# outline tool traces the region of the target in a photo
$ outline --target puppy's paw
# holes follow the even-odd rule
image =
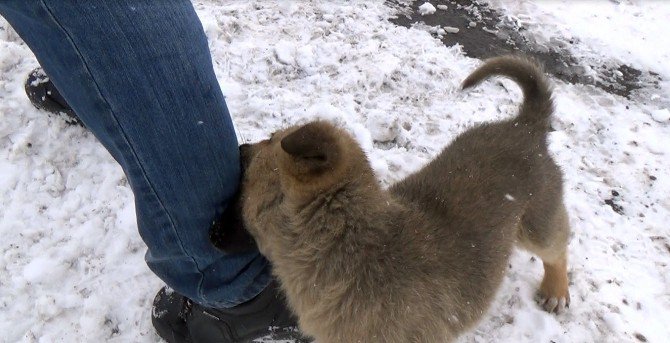
[[[567,267],[567,258],[563,257],[552,261],[543,261],[544,269],[544,276],[536,297],[540,306],[549,313],[562,313],[570,306],[569,285]]]
[[[570,298],[568,286],[568,279],[566,271],[552,270],[545,267],[545,275],[536,298],[539,304],[545,311],[558,314],[563,313],[570,304]]]
[[[566,290],[565,294],[561,295],[546,295],[540,290],[536,296],[536,300],[541,307],[546,311],[550,313],[554,313],[559,314],[563,313],[569,308],[570,302],[570,298],[569,291]]]

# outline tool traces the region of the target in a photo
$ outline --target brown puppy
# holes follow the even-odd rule
[[[241,149],[246,171],[242,186],[243,218],[262,252],[272,262],[289,304],[298,316],[301,329],[320,343],[339,342],[449,342],[475,323],[487,309],[504,275],[511,250],[515,242],[537,254],[544,260],[545,274],[539,293],[546,299],[542,304],[547,311],[561,310],[569,301],[566,267],[566,248],[569,229],[562,197],[562,174],[547,152],[546,136],[553,107],[550,87],[540,68],[528,60],[516,57],[500,57],[488,61],[465,80],[463,86],[467,89],[493,74],[509,76],[523,88],[524,100],[517,118],[501,122],[482,124],[461,134],[434,161],[387,190],[381,188],[363,151],[349,134],[325,122],[315,122],[277,132],[269,139]]]

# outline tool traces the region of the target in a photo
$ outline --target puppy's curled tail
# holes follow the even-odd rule
[[[489,59],[481,66],[468,76],[462,83],[462,88],[466,89],[477,85],[484,80],[493,75],[499,75],[508,77],[515,81],[522,89],[524,96],[524,101],[521,107],[517,120],[522,123],[532,126],[545,132],[549,130],[549,119],[553,111],[552,91],[548,80],[545,76],[543,69],[533,60],[523,57],[508,55]]]

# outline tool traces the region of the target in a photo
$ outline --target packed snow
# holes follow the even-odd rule
[[[654,120],[661,123],[667,123],[670,119],[670,110],[666,108],[662,108],[664,109],[653,110],[651,111],[651,115]]]
[[[476,123],[514,116],[522,94],[510,80],[491,80],[468,92],[459,90],[460,81],[482,61],[466,57],[458,46],[447,47],[423,29],[398,27],[386,21],[395,12],[381,0],[361,2],[300,2],[278,1],[230,2],[195,1],[210,43],[215,68],[242,143],[263,139],[277,129],[318,118],[331,120],[350,131],[362,145],[383,185],[388,186],[425,164],[458,134]],[[142,262],[145,247],[137,233],[132,195],[121,169],[88,131],[33,108],[24,93],[23,82],[37,63],[31,52],[4,20],[0,19],[0,231],[0,342],[159,342],[150,322],[151,302],[161,283]],[[573,231],[569,248],[572,303],[568,311],[560,316],[542,312],[533,299],[542,275],[542,262],[522,250],[515,254],[496,299],[477,327],[462,337],[459,342],[666,342],[670,334],[670,186],[670,125],[667,81],[627,99],[590,86],[573,85],[554,80],[556,113],[549,138],[552,153],[565,172],[566,201]],[[632,0],[591,2],[525,0],[514,2],[491,0],[490,5],[523,23],[529,37],[545,45],[577,38],[570,50],[576,56],[590,61],[613,58],[659,74],[662,80],[669,80],[667,20],[670,16],[670,4]]]

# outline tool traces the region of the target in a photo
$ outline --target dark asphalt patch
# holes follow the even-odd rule
[[[467,55],[474,58],[483,59],[510,53],[520,53],[531,56],[544,64],[546,71],[561,80],[575,84],[593,85],[610,93],[630,98],[639,89],[658,88],[660,77],[657,73],[639,70],[625,64],[621,64],[613,60],[590,67],[598,74],[596,78],[588,75],[575,57],[567,50],[567,46],[581,43],[576,40],[565,41],[557,40],[553,46],[549,48],[532,43],[523,34],[524,28],[487,5],[474,0],[444,1],[430,1],[434,6],[447,5],[447,10],[439,9],[431,15],[421,16],[417,8],[426,1],[398,0],[387,0],[387,5],[399,10],[399,15],[390,22],[409,28],[417,22],[430,26],[453,27],[460,29],[458,33],[446,33],[441,39],[446,46],[460,44]],[[476,23],[475,27],[469,24]]]

